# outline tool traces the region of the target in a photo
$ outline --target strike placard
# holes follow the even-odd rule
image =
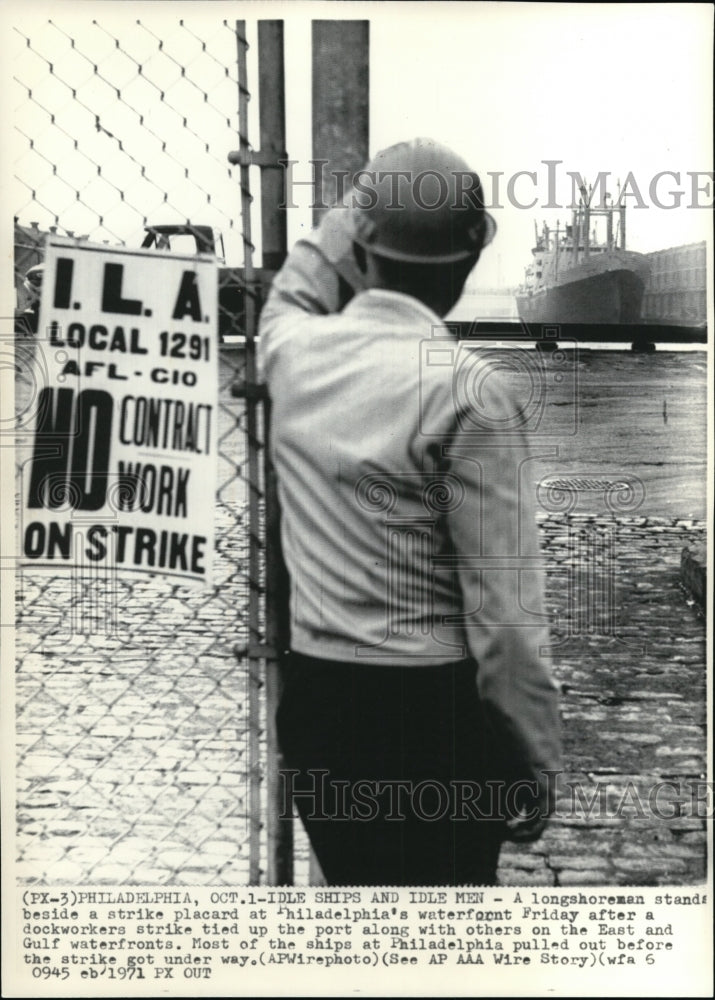
[[[38,349],[44,350],[47,378],[38,393],[32,457],[24,472],[24,506],[20,537],[25,565],[76,568],[95,567],[167,575],[184,582],[211,582],[216,472],[217,362],[217,265],[210,255],[189,256],[144,249],[132,250],[60,238],[48,240],[38,331]]]

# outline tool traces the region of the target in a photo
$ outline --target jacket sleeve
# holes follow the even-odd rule
[[[349,209],[334,208],[324,216],[318,228],[300,239],[295,245],[273,282],[267,301],[262,312],[259,334],[269,331],[274,324],[292,313],[294,318],[299,318],[300,313],[321,315],[340,311],[354,295],[365,287],[363,276],[357,266],[353,252],[353,229],[352,216]]]
[[[293,248],[274,280],[267,300],[262,310],[258,330],[257,358],[259,378],[263,381],[269,380],[272,355],[285,340],[299,337],[308,331],[310,317],[340,312],[356,293],[365,287],[364,278],[357,265],[353,251],[353,230],[352,215],[348,209],[334,208],[324,216],[318,229],[300,239]]]
[[[562,766],[557,690],[551,676],[550,639],[544,599],[545,575],[535,516],[534,490],[530,485],[533,475],[528,436],[519,410],[496,371],[472,383],[474,400],[461,410],[457,429],[448,446],[449,470],[461,479],[465,500],[448,518],[463,599],[465,631],[471,654],[478,662],[477,683],[506,782],[536,782],[541,809],[552,810],[554,773]]]

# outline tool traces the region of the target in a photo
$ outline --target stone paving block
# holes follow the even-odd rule
[[[545,868],[540,871],[536,871],[521,869],[513,867],[499,868],[497,874],[497,884],[511,887],[530,886],[552,886],[556,885],[556,877],[555,873]]]
[[[635,857],[617,857],[613,859],[614,867],[618,870],[626,872],[632,875],[641,874],[656,874],[666,871],[674,874],[681,873],[687,870],[687,865],[683,859],[666,856],[644,856],[640,855]]]
[[[128,879],[126,869],[121,880],[121,884],[150,885],[163,884],[171,873],[170,869],[157,865],[140,865],[133,869]]]
[[[598,886],[611,883],[606,874],[602,869],[574,868],[570,868],[558,872],[558,885],[563,886]]]
[[[195,856],[197,851],[187,848],[180,850],[162,850],[157,852],[156,861],[162,867],[173,871],[185,870]]]
[[[103,845],[93,847],[88,845],[83,845],[69,848],[67,852],[67,858],[70,862],[81,866],[85,870],[92,870],[96,865],[101,865],[106,857],[106,847]],[[127,859],[127,866],[131,862]]]
[[[546,867],[545,855],[530,855],[522,850],[520,851],[512,845],[506,844],[502,850],[500,857],[500,864],[509,865],[525,870],[535,870]]]
[[[233,857],[237,852],[237,844],[233,841],[229,839],[212,839],[202,844],[202,849],[222,857]]]
[[[133,872],[126,866],[115,859],[109,859],[105,852],[105,858],[91,869],[91,884],[101,886],[110,886],[125,885],[132,880]]]
[[[232,859],[228,861],[216,878],[217,884],[230,886],[247,885],[249,880],[248,858],[246,857],[241,859]],[[301,882],[296,878],[296,885],[307,885],[307,872],[306,870],[305,880]]]
[[[683,844],[695,844],[699,845],[701,852],[706,840],[706,832],[703,830],[702,832],[698,831],[699,832],[694,831],[686,833],[680,834],[679,842]]]
[[[572,854],[567,855],[559,854],[550,854],[548,858],[548,867],[557,870],[572,869],[601,870],[602,872],[610,867],[610,861],[607,857],[580,856]]]
[[[24,802],[24,808],[31,810],[39,809],[40,810],[50,809],[55,811],[63,805],[63,801],[61,796],[46,789],[37,789],[27,796]]]
[[[80,883],[83,877],[85,867],[66,858],[64,858],[44,867],[45,877],[43,880],[47,884],[61,884],[74,885]]]
[[[661,743],[663,738],[661,734],[630,732],[626,733],[612,732],[601,732],[601,738],[608,741],[618,741],[622,743],[626,742],[653,745]]]
[[[181,882],[178,884],[195,885],[210,885],[216,876],[216,872],[215,868],[199,866],[193,867],[191,865],[181,870]]]
[[[215,775],[209,772],[196,770],[192,771],[182,771],[177,777],[178,784],[195,785],[212,785],[215,781]]]
[[[66,761],[66,755],[60,755],[50,756],[35,752],[31,752],[25,756],[25,763],[30,777],[46,777],[64,766]]]
[[[592,834],[596,831],[608,830],[610,828],[612,832],[622,828],[622,819],[614,816],[600,816],[602,815],[589,816],[586,812],[582,812],[566,817],[560,817],[559,821],[563,826],[572,828],[577,831],[587,831]]]
[[[548,825],[545,834],[538,843],[542,852],[548,855],[552,852],[563,853],[583,853],[592,852],[597,849],[597,845],[607,843],[611,840],[616,827],[612,830],[600,829],[595,831],[585,826],[578,828],[564,824],[560,821],[551,820]]]
[[[249,821],[247,815],[243,815],[238,817],[225,817],[220,820],[216,827],[216,832],[238,843],[242,843],[248,835],[249,829]]]
[[[697,859],[702,857],[702,845],[698,846],[678,842],[668,844],[665,848],[661,845],[643,844],[632,844],[626,843],[621,850],[621,859],[635,858],[653,858],[657,860],[670,859]]]

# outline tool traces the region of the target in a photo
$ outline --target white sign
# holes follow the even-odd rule
[[[166,575],[189,581],[210,582],[213,551],[217,405],[217,268],[214,258],[118,248],[56,238],[48,240],[38,334],[46,355],[48,381],[39,392],[32,459],[24,471],[24,513],[21,536],[23,562],[37,566],[87,568],[92,566]]]

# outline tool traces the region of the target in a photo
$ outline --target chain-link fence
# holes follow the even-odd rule
[[[276,818],[266,810],[275,773],[264,693],[277,687],[271,649],[280,609],[265,600],[271,584],[271,504],[266,510],[265,415],[255,380],[253,337],[263,289],[263,269],[254,266],[249,181],[255,180],[249,137],[248,47],[241,23],[161,18],[161,26],[125,17],[88,21],[77,31],[44,20],[14,31],[16,152],[14,361],[16,372],[17,505],[19,510],[38,393],[47,382],[46,341],[37,326],[38,270],[47,233],[139,248],[148,238],[154,245],[205,250],[210,239],[219,259],[219,419],[213,584],[199,592],[157,576],[18,570],[16,647],[18,876],[27,883],[242,884],[275,879],[270,869],[277,850],[293,857],[289,835],[277,849]],[[540,519],[555,643],[556,677],[562,687],[568,770],[580,789],[603,788],[619,800],[635,781],[650,789],[666,778],[699,781],[704,775],[704,642],[702,621],[678,589],[680,550],[705,539],[701,508],[705,383],[698,366],[672,361],[667,375],[678,404],[666,425],[689,443],[682,457],[696,501],[682,517],[672,471],[660,485],[648,479],[649,507],[629,506],[623,474],[633,456],[625,434],[643,401],[656,377],[657,358],[627,356],[607,368],[572,356],[569,364],[591,380],[572,436],[578,447],[546,448],[533,481],[546,484]],[[553,823],[545,842],[503,854],[503,881],[516,885],[698,881],[705,857],[705,818],[685,805],[682,818],[641,821],[613,813],[596,820],[579,805]],[[607,386],[612,428],[619,385],[628,404],[615,450],[604,445],[602,429],[589,415]],[[543,385],[561,376],[555,355],[543,360]],[[550,418],[577,409],[563,389]],[[600,497],[616,483],[619,506]],[[574,498],[586,498],[583,511],[569,507]],[[637,470],[644,475],[653,467],[652,456]]]
[[[199,591],[158,575],[18,570],[16,651],[18,876],[27,882],[234,884],[259,881],[266,866],[260,820],[265,722],[256,649],[262,641],[262,422],[260,399],[240,389],[255,373],[251,347],[260,292],[252,277],[249,168],[229,165],[228,151],[248,148],[247,42],[242,22],[161,20],[161,26],[132,18],[74,21],[74,26],[18,17],[15,33],[15,321],[17,504],[22,504],[23,474],[31,453],[31,427],[39,391],[46,382],[45,352],[49,346],[37,324],[44,242],[49,233],[113,245],[215,251],[218,257],[220,330],[218,464],[215,511],[216,552],[212,585]]]

